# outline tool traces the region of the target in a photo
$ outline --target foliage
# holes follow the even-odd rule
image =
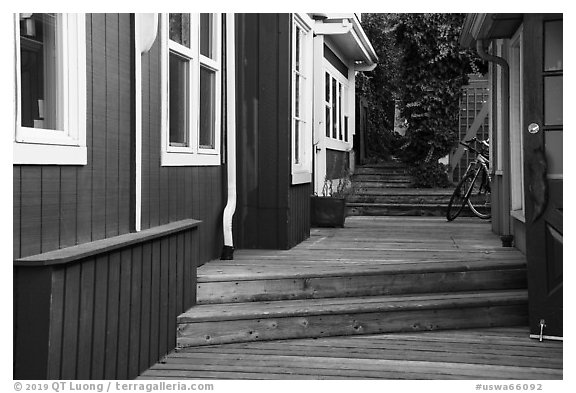
[[[449,153],[453,146],[457,143],[458,130],[459,101],[461,94],[461,87],[467,83],[467,74],[476,71],[481,64],[472,52],[460,48],[458,41],[464,18],[464,14],[402,14],[396,20],[394,31],[395,37],[402,54],[399,64],[403,85],[399,92],[399,101],[401,114],[409,122],[402,157],[406,162],[415,164],[422,161],[435,161]]]
[[[444,188],[450,186],[451,184],[448,177],[448,166],[436,161],[429,162],[421,162],[418,164],[410,167],[409,174],[414,178],[414,187],[419,188],[427,188],[440,187]]]
[[[344,170],[339,179],[331,179],[325,178],[323,187],[322,192],[322,196],[327,197],[340,198],[344,198],[351,195],[355,193],[355,189],[353,184],[350,179],[350,170]]]
[[[450,152],[457,142],[458,130],[459,100],[462,86],[466,84],[468,73],[486,73],[486,65],[470,50],[460,49],[458,41],[464,18],[464,14],[362,14],[362,24],[379,58],[378,66],[371,73],[361,73],[357,78],[357,93],[367,100],[369,110],[367,136],[368,155],[386,159],[393,155],[418,168],[425,162],[429,165]],[[395,100],[408,125],[406,135],[402,138],[394,132],[394,104]],[[428,183],[426,179],[417,174],[417,179],[420,184]]]

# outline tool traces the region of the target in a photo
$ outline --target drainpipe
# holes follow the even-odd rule
[[[509,154],[510,150],[510,97],[509,74],[510,74],[509,65],[505,59],[501,57],[489,54],[485,51],[484,40],[476,40],[476,49],[478,54],[483,60],[495,63],[496,65],[500,66],[502,78],[501,82],[502,88],[502,112],[502,140],[497,142],[502,143],[503,158],[502,167],[502,199],[504,210],[501,215],[502,231],[501,239],[503,244],[510,246],[511,240],[511,231],[510,208],[511,204],[510,189],[510,158]]]
[[[221,256],[221,260],[232,260],[234,249],[233,243],[232,224],[233,216],[235,211],[237,194],[236,189],[236,111],[235,68],[234,13],[226,13],[226,85],[227,133],[226,137],[227,167],[227,203],[224,210],[223,217],[223,226],[224,244]]]

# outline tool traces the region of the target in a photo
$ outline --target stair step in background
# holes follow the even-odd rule
[[[498,326],[513,326],[525,324],[527,319],[527,292],[522,290],[491,291],[385,296],[292,300],[265,302],[214,304],[197,306],[178,317],[178,327],[177,346],[181,347],[264,340],[380,333]]]

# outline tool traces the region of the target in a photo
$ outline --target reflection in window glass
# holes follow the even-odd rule
[[[59,81],[59,72],[57,60],[58,55],[57,32],[57,14],[20,14],[20,41],[21,115],[21,126],[28,127],[50,129],[56,129],[58,106],[56,95]]]
[[[201,13],[200,16],[200,53],[205,56],[209,58],[213,58],[213,14]]]
[[[551,126],[563,124],[563,76],[546,76],[544,79],[544,100],[545,104],[544,113],[544,119],[545,125]]]
[[[337,117],[337,109],[336,105],[337,101],[337,94],[336,83],[337,83],[335,79],[332,79],[332,119],[333,127],[332,136],[335,140],[337,137],[337,128],[338,124]]]
[[[545,22],[544,27],[545,46],[544,61],[544,71],[558,71],[563,69],[563,21],[552,21],[550,22]]]
[[[555,130],[548,130],[545,134],[545,149],[547,161],[547,170],[548,174],[555,175],[563,175],[563,154],[562,150],[563,142],[563,132]]]
[[[294,136],[295,140],[294,145],[294,164],[299,164],[300,162],[300,122],[299,120],[295,120],[294,125]]]
[[[169,61],[169,144],[172,146],[189,146],[188,135],[188,109],[189,69],[187,60],[170,52]]]
[[[199,143],[199,147],[212,149],[215,148],[214,142],[215,98],[215,72],[204,67],[200,67],[200,120]]]
[[[169,36],[170,40],[174,41],[186,47],[190,48],[190,13],[170,13],[169,16]]]

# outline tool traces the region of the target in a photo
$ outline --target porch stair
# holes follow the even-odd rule
[[[399,161],[393,161],[376,165],[366,165],[357,167],[351,179],[355,192],[347,198],[347,216],[445,216],[449,201],[453,191],[453,188],[418,189],[413,187],[413,179],[408,173],[407,166]],[[471,216],[472,212],[465,208],[461,216]]]
[[[447,223],[441,218],[399,217],[350,217],[345,229],[314,229],[310,239],[291,250],[239,250],[234,261],[214,261],[198,269],[197,305],[178,317],[177,347],[184,347],[255,341],[420,331],[527,325],[526,265],[524,257],[515,249],[501,247],[497,238],[491,234],[485,222],[465,218],[457,223]],[[411,239],[403,236],[411,232]]]

